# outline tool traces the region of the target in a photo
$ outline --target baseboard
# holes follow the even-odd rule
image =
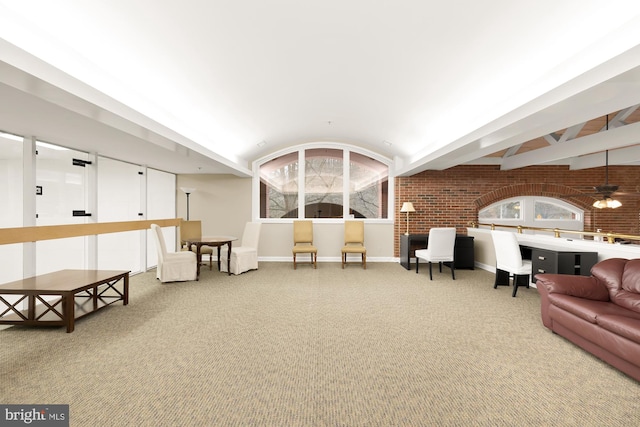
[[[371,257],[367,256],[367,263],[385,262],[386,263],[399,263],[399,258],[393,257]],[[287,257],[259,257],[258,260],[260,262],[292,262],[292,255]],[[335,256],[333,257],[317,257],[317,263],[341,263],[341,256]],[[297,258],[298,260],[305,261],[308,256],[302,255]],[[359,261],[359,258],[352,257],[354,258],[348,258],[349,262],[354,262]]]

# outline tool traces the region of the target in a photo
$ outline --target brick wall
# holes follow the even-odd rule
[[[410,214],[410,233],[427,233],[431,227],[455,226],[459,233],[466,234],[466,227],[472,222],[477,221],[477,214],[480,209],[502,199],[523,195],[533,195],[553,197],[569,194],[594,192],[592,186],[604,184],[605,178],[604,167],[570,171],[568,166],[533,166],[516,170],[504,171],[493,165],[464,165],[441,171],[426,171],[410,177],[395,177],[395,256],[399,256],[399,235],[406,231],[406,214],[399,212],[403,202],[408,201],[412,202],[417,212]],[[640,197],[630,197],[616,196],[623,204],[620,208],[600,210],[592,207],[594,199],[590,197],[562,199],[577,206],[585,211],[585,231],[595,231],[598,227],[604,231],[626,234],[640,235],[639,223]],[[640,166],[609,166],[609,183],[619,185],[619,191],[634,193],[640,191]]]

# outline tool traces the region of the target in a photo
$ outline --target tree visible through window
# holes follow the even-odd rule
[[[294,152],[274,159],[262,165],[260,169],[260,218],[288,218],[297,217],[298,195],[298,153]]]
[[[479,212],[479,216],[480,220],[503,219],[519,219],[521,216],[521,204],[520,199],[516,201],[510,201],[498,203],[490,206],[484,209]]]
[[[344,172],[343,151],[339,149],[307,149],[305,153],[305,218],[343,218],[343,182]]]
[[[282,155],[259,165],[260,189],[260,218],[342,218],[346,217],[365,218],[388,218],[389,196],[389,165],[364,154],[340,148],[309,148]],[[304,201],[304,212],[298,213],[300,199]],[[304,158],[304,167],[301,174],[300,167],[302,158]]]
[[[387,218],[388,182],[388,167],[380,162],[358,153],[351,152],[349,165],[350,169],[349,204],[350,208],[350,212],[354,217],[371,218]]]
[[[535,201],[534,206],[534,214],[536,220],[561,219],[566,220],[572,220],[576,219],[577,214],[576,212],[559,205],[555,203],[540,201]]]

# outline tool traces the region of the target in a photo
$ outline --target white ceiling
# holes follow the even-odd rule
[[[405,0],[270,0],[91,0],[0,0],[0,131],[36,136],[41,140],[178,173],[231,173],[248,177],[252,161],[286,147],[307,142],[348,142],[392,158],[396,175],[409,175],[427,169],[443,169],[463,163],[501,162],[504,169],[551,162],[572,164],[576,155],[640,144],[640,132],[632,128],[616,135],[595,135],[586,143],[579,138],[531,152],[503,158],[485,156],[568,127],[640,103],[640,5],[639,1],[543,0],[516,3],[512,0],[461,1]],[[627,163],[640,160],[640,154],[611,156]]]

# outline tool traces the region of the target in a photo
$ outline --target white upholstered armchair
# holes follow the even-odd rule
[[[232,246],[230,267],[231,271],[235,276],[247,271],[258,269],[258,247],[261,227],[261,223],[253,222],[248,222],[245,226],[240,246]],[[220,267],[221,271],[227,272],[227,251],[221,251],[220,260],[221,260]]]
[[[197,279],[197,265],[196,254],[190,251],[172,252],[167,252],[166,246],[162,230],[157,224],[151,224],[152,232],[155,238],[158,256],[157,265],[157,277],[161,282],[188,281]]]

